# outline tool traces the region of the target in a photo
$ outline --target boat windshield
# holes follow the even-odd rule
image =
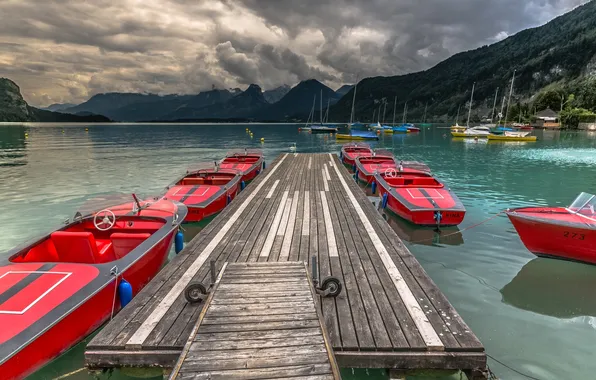
[[[79,217],[83,217],[91,215],[104,209],[109,208],[113,211],[120,210],[128,210],[132,211],[137,208],[135,200],[131,194],[107,194],[92,198],[84,202],[77,210],[73,219],[77,219]],[[142,208],[147,202],[147,200],[142,200],[143,198],[137,195]],[[112,206],[117,206],[122,204],[122,208],[115,208]]]
[[[591,216],[596,215],[596,196],[591,194],[582,192],[574,201],[568,208],[573,213]]]
[[[226,157],[243,156],[247,155],[258,156],[262,156],[263,154],[261,150],[257,149],[246,148],[244,149],[238,149],[226,152]]]

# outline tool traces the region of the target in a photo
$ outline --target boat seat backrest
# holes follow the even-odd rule
[[[203,178],[185,178],[182,184],[185,185],[201,185],[206,183],[206,180]]]
[[[437,181],[434,178],[430,177],[420,177],[413,179],[413,184],[417,185],[418,186],[435,186],[439,185]]]
[[[117,260],[125,256],[147,239],[152,235],[148,233],[113,233],[110,237],[113,245],[114,253]]]
[[[94,236],[91,232],[78,232],[56,231],[51,234],[51,239],[56,249],[58,256],[59,262],[82,263],[96,263],[96,257],[98,257],[98,251],[96,242]]]

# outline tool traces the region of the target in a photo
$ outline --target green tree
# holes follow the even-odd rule
[[[538,94],[534,103],[532,107],[539,111],[549,108],[555,111],[559,111],[561,106],[561,101],[563,94],[561,90],[548,90]]]

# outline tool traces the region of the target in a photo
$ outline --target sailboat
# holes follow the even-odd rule
[[[408,101],[406,101],[404,107],[404,109],[402,119],[402,124],[398,126],[395,126],[395,110],[396,102],[394,105],[394,123],[393,132],[396,133],[409,133],[410,131],[409,126],[411,125],[406,124],[406,120],[407,108]]]
[[[312,130],[311,129],[310,125],[314,117],[315,104],[316,100],[316,94],[313,99],[313,105],[310,112],[306,123],[304,127],[301,127],[297,130],[305,132],[309,132]]]
[[[422,123],[418,124],[422,127],[427,127],[432,126],[432,123],[427,123],[426,121],[427,113],[428,103],[426,103],[423,117]]]
[[[508,117],[508,113],[510,105],[510,102],[514,86],[514,83],[516,71],[515,69],[512,77],[510,90],[508,98],[506,111],[505,116],[505,123],[501,124],[502,119],[503,115],[503,110],[505,102],[505,97],[504,95],[502,104],[501,111],[499,115],[499,122],[496,127],[492,128],[491,132],[496,135],[501,135],[507,132],[515,132],[515,129],[505,126]]]
[[[325,126],[323,122],[323,115],[322,98],[323,94],[321,89],[320,104],[320,124],[316,125],[311,125],[311,133],[335,133],[339,130],[338,129],[337,127]],[[313,113],[314,111],[314,104],[313,106]]]
[[[458,124],[461,105],[459,105],[455,122],[455,125],[451,126],[451,128],[450,128],[452,132],[461,132],[465,131],[466,127],[461,126]]]
[[[350,120],[348,127],[350,130],[353,129],[368,129],[366,125],[366,124],[354,121],[355,117],[355,101],[357,89],[357,84],[358,80],[354,85],[354,90],[351,109]],[[374,120],[374,116],[373,114],[373,118]]]

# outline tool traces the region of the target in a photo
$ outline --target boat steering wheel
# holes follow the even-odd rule
[[[116,221],[116,216],[112,211],[108,209],[104,209],[96,213],[93,220],[94,225],[97,230],[102,231],[106,231],[110,229],[115,225]]]
[[[397,177],[397,173],[396,169],[392,168],[387,168],[385,171],[385,176],[389,178],[393,178]]]

